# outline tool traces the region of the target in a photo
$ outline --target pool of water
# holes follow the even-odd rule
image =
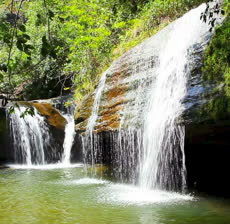
[[[60,169],[50,166],[43,169],[35,169],[31,167],[28,169],[17,167],[9,169],[0,170],[0,224],[87,224],[189,224],[230,224],[230,201],[222,199],[209,198],[158,191],[147,191],[128,185],[120,184],[94,177],[87,177],[82,167],[78,166]]]

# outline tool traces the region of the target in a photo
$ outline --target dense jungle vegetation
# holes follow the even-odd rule
[[[7,93],[23,99],[33,99],[53,97],[75,91],[76,100],[80,100],[84,95],[94,90],[100,76],[113,60],[148,37],[152,35],[169,23],[190,9],[206,1],[201,0],[107,0],[6,0],[0,0],[0,93]],[[222,74],[227,83],[230,83],[230,62],[229,58],[230,34],[229,19],[227,19],[224,26],[217,29],[217,34],[207,52],[204,71],[208,71],[212,63],[217,63],[211,73],[215,76]],[[229,4],[226,0],[225,9],[229,13]],[[217,51],[213,49],[225,46]],[[224,61],[227,57],[228,62]]]

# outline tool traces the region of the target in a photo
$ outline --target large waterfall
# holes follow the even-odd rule
[[[143,188],[175,190],[183,190],[186,185],[186,173],[184,147],[184,143],[185,131],[183,125],[179,123],[179,119],[184,110],[183,100],[187,92],[187,86],[191,71],[195,60],[193,56],[196,46],[205,47],[210,36],[209,25],[200,21],[200,15],[205,9],[205,3],[199,7],[192,10],[176,21],[165,28],[157,34],[131,50],[119,59],[115,61],[112,65],[103,75],[99,85],[95,92],[95,99],[91,115],[88,120],[86,131],[83,137],[83,141],[85,160],[93,164],[102,162],[107,159],[102,156],[109,153],[113,174],[122,181],[128,180],[139,185]],[[120,125],[118,131],[106,135],[107,140],[106,146],[102,147],[100,135],[95,134],[96,130],[103,122],[102,108],[103,100],[111,89],[108,79],[119,74],[125,74],[122,79],[113,81],[118,87],[127,86],[128,91],[121,96],[119,96],[119,100],[125,102],[119,113],[119,120]],[[104,109],[108,104],[104,103]]]
[[[200,40],[200,39],[208,30],[208,26],[200,21],[199,17],[204,8],[203,6],[191,11],[175,22],[164,49],[159,53],[159,63],[156,72],[156,80],[150,92],[148,108],[146,118],[144,125],[143,146],[144,150],[141,164],[140,181],[140,185],[147,188],[174,189],[180,184],[185,185],[185,176],[184,139],[184,127],[177,125],[176,120],[183,112],[183,106],[182,101],[186,94],[186,87],[189,74],[189,49]]]

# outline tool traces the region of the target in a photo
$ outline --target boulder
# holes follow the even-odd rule
[[[60,129],[64,130],[66,123],[67,123],[66,120],[51,104],[47,103],[32,103],[33,106],[37,109],[40,114],[46,117],[49,124],[54,127]]]

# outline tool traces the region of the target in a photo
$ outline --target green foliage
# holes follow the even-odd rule
[[[67,92],[75,90],[77,99],[81,99],[86,94],[94,90],[101,73],[108,67],[112,60],[153,34],[170,22],[191,8],[206,0],[129,0],[125,1],[121,0],[114,1],[104,0],[56,0],[14,1],[7,0],[0,3],[0,43],[2,47],[0,50],[0,85],[1,91],[9,92],[22,90],[27,99],[32,99],[53,97]]]
[[[22,118],[24,118],[28,115],[33,116],[35,115],[34,107],[30,106],[32,105],[27,105],[26,110],[20,114],[21,119]],[[15,108],[19,108],[20,110],[20,107],[18,103],[14,103],[13,105],[8,108],[8,113],[11,114],[15,113]]]
[[[25,111],[22,113],[21,113],[20,117],[23,118],[25,118],[27,115],[34,116],[35,112],[34,114],[34,107],[30,106],[31,107],[27,107]]]
[[[214,120],[219,119],[229,119],[230,109],[230,13],[229,15],[230,9],[230,3],[226,0],[223,8],[225,12],[226,16],[224,23],[220,26],[215,29],[215,33],[212,39],[205,52],[203,61],[204,65],[202,69],[203,75],[203,79],[222,85],[226,88],[221,88],[214,93],[219,95],[218,97],[214,97],[207,105],[203,113],[210,114]]]
[[[157,0],[153,1],[150,1],[146,4],[145,4],[143,8],[137,17],[139,19],[134,19],[127,22],[130,26],[130,27],[125,34],[120,36],[120,43],[114,51],[114,58],[118,57],[131,48],[142,42],[145,39],[153,35],[161,29],[180,16],[191,8],[196,6],[205,1],[203,0],[194,0],[190,1],[186,0]]]
[[[203,76],[204,80],[209,80],[215,82],[224,82],[226,88],[225,88],[227,96],[230,96],[230,26],[229,7],[230,3],[225,4],[225,8],[227,15],[225,20],[222,26],[218,27],[215,31],[215,34],[205,53],[204,57]]]
[[[226,120],[230,119],[230,98],[227,96],[223,94],[222,95],[215,97],[212,98],[209,103],[204,106],[199,115],[196,115],[197,117],[202,118],[202,117],[206,118],[208,114],[209,118],[210,119],[214,121],[221,120]]]

